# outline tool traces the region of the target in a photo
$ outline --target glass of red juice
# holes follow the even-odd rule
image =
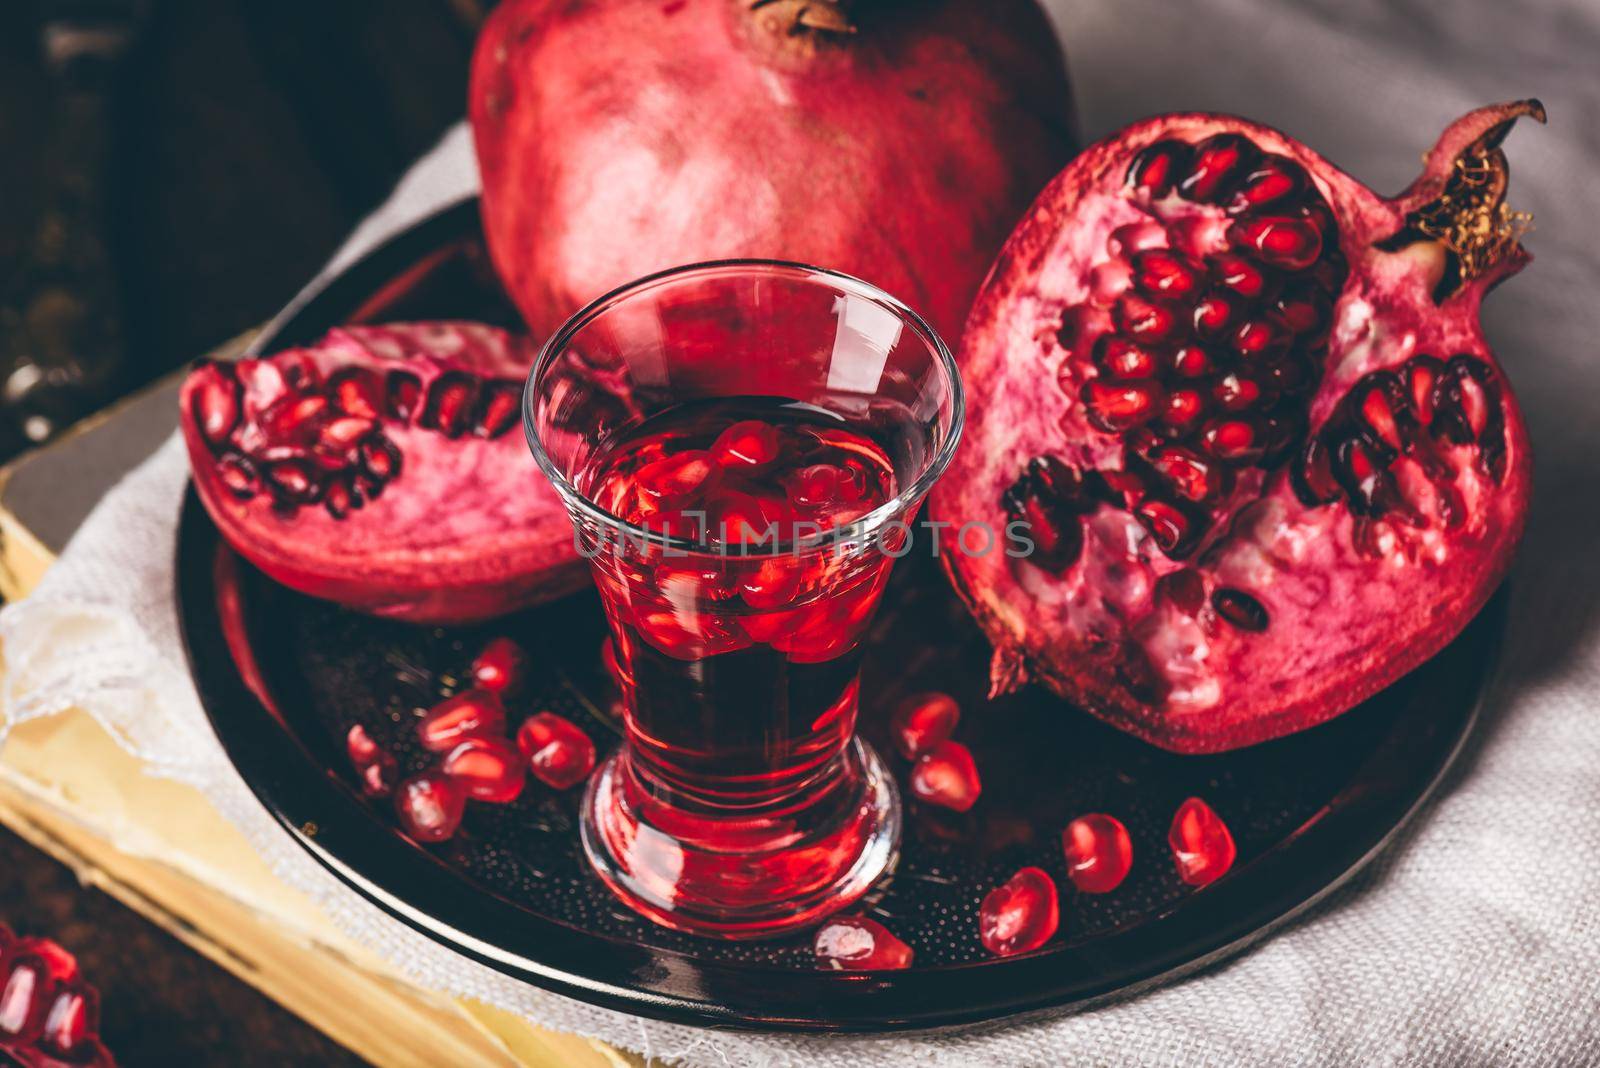
[[[589,558],[609,624],[624,707],[624,743],[595,773],[583,803],[581,831],[588,858],[612,891],[638,912],[672,928],[726,938],[769,938],[814,922],[862,896],[895,862],[901,819],[896,787],[875,752],[856,736],[859,668],[874,614],[894,560],[910,549],[910,522],[956,448],[964,415],[960,380],[949,350],[915,312],[866,282],[818,268],[772,261],[728,261],[673,269],[618,289],[578,313],[545,345],[530,376],[523,415],[534,456],[571,511],[578,548]]]

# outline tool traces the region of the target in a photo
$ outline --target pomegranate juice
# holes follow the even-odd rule
[[[740,909],[770,913],[772,902],[808,900],[838,885],[880,823],[883,793],[863,782],[872,772],[853,740],[862,636],[878,601],[893,558],[851,536],[851,524],[893,499],[899,489],[889,454],[870,437],[811,406],[768,398],[699,401],[665,411],[602,444],[574,482],[590,500],[620,520],[672,538],[671,543],[606,530],[587,547],[615,640],[625,699],[628,745],[596,778],[593,822],[613,870],[600,869],[630,904],[659,921],[700,930],[677,915],[684,908],[728,915],[718,934],[765,934],[761,926],[739,927]]]

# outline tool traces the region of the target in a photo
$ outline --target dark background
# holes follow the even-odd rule
[[[0,0],[0,461],[271,315],[310,277],[356,221],[376,204],[407,165],[463,113],[471,42],[486,5],[475,0],[74,0]],[[69,871],[0,830],[0,923],[64,943],[102,993],[103,1036],[123,1065],[265,1065],[360,1063],[354,1056],[106,896],[81,887]]]

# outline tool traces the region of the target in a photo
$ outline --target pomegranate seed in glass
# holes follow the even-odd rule
[[[546,344],[529,379],[524,419],[535,458],[566,503],[607,614],[624,701],[624,743],[591,777],[580,824],[590,863],[624,902],[659,924],[729,938],[769,937],[809,924],[861,897],[896,854],[901,815],[895,786],[877,755],[855,734],[863,640],[894,561],[908,547],[909,521],[953,454],[963,417],[959,378],[948,349],[912,311],[865,283],[821,269],[767,261],[732,261],[675,269],[622,288],[579,313]]]

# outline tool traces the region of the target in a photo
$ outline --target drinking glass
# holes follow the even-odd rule
[[[908,551],[911,520],[955,450],[964,417],[961,384],[950,351],[919,316],[890,296],[855,278],[802,264],[748,260],[682,266],[627,285],[578,312],[542,349],[525,390],[524,419],[532,454],[569,509],[579,550],[588,557],[610,627],[614,669],[624,700],[624,741],[594,774],[583,802],[580,833],[588,858],[607,885],[637,912],[675,929],[729,938],[767,938],[815,921],[859,898],[894,863],[901,822],[898,793],[880,758],[855,733],[862,647],[894,559]]]

